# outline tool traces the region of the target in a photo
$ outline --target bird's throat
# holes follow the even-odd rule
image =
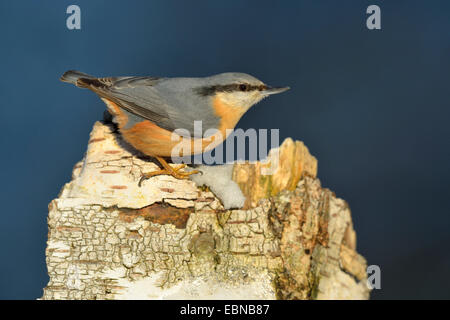
[[[238,122],[245,112],[245,109],[239,106],[232,106],[224,101],[220,94],[213,97],[213,106],[216,116],[220,119],[218,129],[222,133],[223,137],[227,137],[227,129],[234,129]]]

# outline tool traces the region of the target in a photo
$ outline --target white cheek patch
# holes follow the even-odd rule
[[[265,97],[258,92],[259,91],[256,91],[252,92],[238,92],[222,93],[221,95],[222,101],[229,105],[242,107],[246,109],[250,108],[253,105],[257,103]]]

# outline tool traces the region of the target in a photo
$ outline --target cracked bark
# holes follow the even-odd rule
[[[137,186],[141,173],[157,169],[156,165],[127,148],[110,126],[99,122],[94,125],[85,158],[74,167],[72,181],[64,186],[59,196],[49,204],[48,224],[49,228],[46,259],[50,280],[41,299],[319,299],[365,299],[369,297],[369,290],[366,285],[366,261],[356,251],[356,237],[347,203],[322,186],[316,177],[317,163],[303,143],[287,139],[279,149],[279,169],[271,176],[260,175],[261,163],[234,164],[233,180],[237,182],[247,199],[243,209],[225,210],[220,201],[213,193],[189,180],[178,180],[168,176],[158,176],[145,181],[141,187]]]

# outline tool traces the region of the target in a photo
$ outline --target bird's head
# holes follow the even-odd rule
[[[246,111],[252,106],[260,101],[267,96],[283,92],[289,89],[289,87],[271,87],[254,77],[244,73],[223,73],[206,78],[205,79],[205,85],[197,89],[197,93],[203,96],[210,96],[216,99],[220,99],[224,103],[232,107],[241,108],[244,113]]]

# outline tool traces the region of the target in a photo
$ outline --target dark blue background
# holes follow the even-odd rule
[[[289,136],[304,141],[319,161],[319,176],[323,184],[350,203],[358,238],[358,248],[371,264],[380,265],[382,273],[382,289],[373,293],[372,298],[450,298],[450,259],[448,254],[450,241],[449,165],[450,5],[450,1],[341,1],[330,0],[300,1],[0,1],[0,63],[1,146],[0,299],[34,299],[41,296],[47,281],[45,258],[47,205],[70,178],[73,165],[82,158],[93,123],[102,117],[104,105],[95,95],[60,82],[58,77],[67,69],[76,69],[99,76],[118,75],[202,76],[231,71],[247,72],[270,84],[292,86],[290,91],[263,101],[245,115],[237,127],[244,128],[280,128],[281,140]],[[365,27],[366,9],[369,4],[378,4],[382,11],[382,31],[370,31]],[[82,30],[71,31],[66,28],[66,7],[71,4],[79,4],[82,14]]]

